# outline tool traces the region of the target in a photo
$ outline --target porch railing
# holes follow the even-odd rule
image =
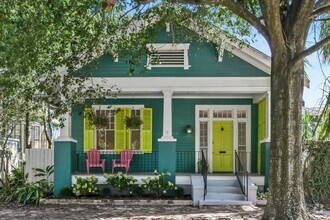
[[[159,154],[157,150],[153,150],[152,153],[148,153],[134,152],[133,159],[130,166],[130,173],[151,173],[155,170],[159,170],[158,166],[159,158]],[[200,157],[200,151],[176,151],[176,172],[187,173],[195,173],[196,164],[196,160]],[[86,161],[87,157],[86,152],[82,151],[73,151],[72,154],[72,165],[74,173],[86,173]],[[112,170],[112,159],[120,159],[119,153],[108,151],[101,151],[101,159],[106,159],[105,172],[110,173]],[[101,168],[92,168],[91,172],[94,173],[101,172]],[[121,168],[116,168],[116,172],[118,170]]]
[[[248,199],[248,171],[244,169],[244,167],[240,159],[239,155],[237,151],[235,151],[235,174],[239,183],[241,191],[245,195],[246,199],[247,201]]]
[[[133,160],[131,161],[130,170],[131,173],[148,172],[152,173],[154,170],[158,170],[158,151],[152,151],[152,153],[145,153],[145,154],[138,152],[134,152]],[[87,157],[86,152],[82,151],[75,151],[71,153],[73,157],[72,159],[73,163],[73,172],[78,173],[86,173],[86,161]],[[101,159],[105,159],[105,172],[109,173],[112,172],[112,159],[120,159],[119,153],[107,151],[103,151],[100,155]],[[101,172],[101,169],[97,168],[91,168],[91,172],[94,173]],[[125,168],[116,168],[116,171],[125,171]]]
[[[205,197],[207,193],[207,177],[208,167],[207,162],[205,158],[204,152],[202,150],[201,154],[202,152],[202,173],[204,184],[204,197],[203,197],[205,201]]]

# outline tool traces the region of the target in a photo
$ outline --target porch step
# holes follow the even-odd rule
[[[241,193],[212,193],[208,192],[205,197],[205,200],[211,201],[212,200],[218,200],[222,201],[227,200],[236,200],[245,201],[245,196]]]
[[[233,186],[220,186],[222,187],[210,185],[207,188],[207,192],[212,193],[239,193],[237,194],[241,193],[241,189],[239,187]]]
[[[203,201],[205,200],[200,200],[199,202],[199,206],[210,205],[210,206],[223,205],[252,205],[252,202],[250,201],[233,200],[207,200]]]
[[[212,186],[219,187],[239,187],[239,183],[238,183],[237,179],[235,180],[208,180],[207,183],[207,187],[214,187]]]

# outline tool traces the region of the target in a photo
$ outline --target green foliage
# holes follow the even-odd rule
[[[94,125],[98,128],[102,128],[106,127],[108,122],[108,118],[104,115],[103,115],[98,112],[94,112],[94,110],[85,110],[85,116],[89,121],[90,125]]]
[[[307,201],[329,204],[330,202],[330,183],[329,185],[330,179],[330,141],[309,141],[304,144],[308,155],[305,162],[304,179],[305,196]]]
[[[260,200],[267,200],[269,196],[269,193],[268,188],[265,192],[263,191],[258,191],[257,194],[257,199]]]
[[[110,197],[111,195],[111,191],[109,187],[105,187],[101,189],[100,192],[100,196],[103,197]]]
[[[197,163],[198,172],[200,172],[198,173],[202,172],[202,160],[199,160]],[[209,170],[209,165],[208,161],[206,161],[207,169],[208,172]]]
[[[92,177],[81,178],[83,177],[76,177],[77,183],[72,185],[72,187],[74,195],[79,196],[84,196],[97,195],[98,193],[98,191],[96,185],[99,179],[94,176],[90,176]]]
[[[69,198],[73,196],[72,188],[70,187],[64,187],[60,190],[59,194],[59,198]]]
[[[44,178],[48,181],[50,176],[54,173],[54,165],[50,165],[48,166],[47,166],[45,170],[44,170],[40,168],[34,168],[33,170],[35,173],[35,175],[33,176],[38,177],[46,177]]]
[[[140,128],[143,123],[142,119],[141,118],[137,116],[133,116],[129,117],[126,116],[124,122],[125,120],[125,124],[127,128],[132,129],[136,129]]]
[[[170,173],[166,171],[164,171],[160,174],[159,174],[156,169],[154,172],[154,178],[149,177],[145,179],[142,179],[144,189],[145,189],[152,193],[155,193],[157,197],[159,197],[163,194],[165,194],[170,190],[174,190],[175,188],[174,184],[166,179],[168,178],[166,177],[170,176]]]
[[[182,198],[184,195],[184,189],[181,187],[175,187],[174,190],[174,194],[176,198]]]
[[[137,180],[132,176],[124,174],[121,172],[116,173],[118,174],[112,175],[108,174],[104,174],[104,176],[107,180],[106,179],[107,184],[111,185],[113,188],[120,192],[122,192],[125,190],[129,192],[130,193],[132,193],[132,190],[134,186],[134,184]]]

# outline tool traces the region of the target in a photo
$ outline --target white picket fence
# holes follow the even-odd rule
[[[26,160],[25,169],[25,173],[29,173],[28,181],[33,182],[43,179],[43,177],[35,177],[35,172],[32,170],[35,168],[40,168],[44,170],[45,170],[47,166],[52,165],[54,165],[54,150],[52,149],[26,149],[25,152],[25,162]],[[54,180],[54,175],[52,174],[49,179],[49,181],[53,182]]]

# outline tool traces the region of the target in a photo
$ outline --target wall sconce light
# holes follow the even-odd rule
[[[186,133],[189,134],[193,133],[192,132],[192,127],[189,125],[187,125],[186,129]]]

